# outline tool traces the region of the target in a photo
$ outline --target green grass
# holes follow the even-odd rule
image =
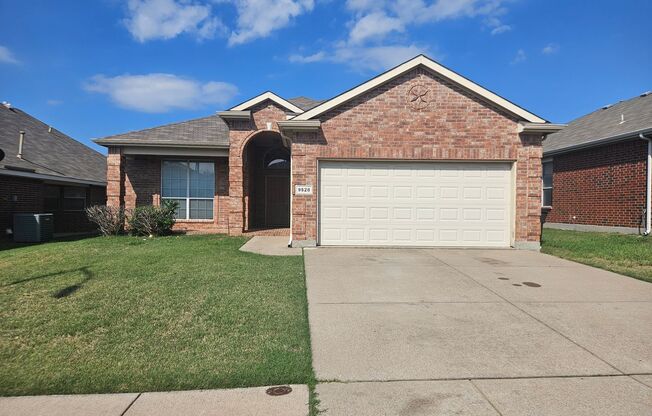
[[[173,236],[153,239],[130,237],[101,237],[28,246],[4,245],[0,250],[0,395],[149,391],[236,387],[297,383],[314,383],[311,363],[303,262],[301,257],[268,257],[237,251],[246,239],[221,236]]]
[[[581,232],[549,229],[544,229],[542,240],[542,252],[601,268],[646,281],[652,282],[652,237],[647,237],[636,235],[625,235],[608,233]]]

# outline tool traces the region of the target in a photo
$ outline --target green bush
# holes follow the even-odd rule
[[[175,221],[175,213],[179,203],[172,201],[164,201],[161,206],[144,206],[133,209],[128,217],[129,230],[132,234],[140,236],[149,236],[153,235],[157,236],[170,234]]]
[[[99,205],[89,207],[85,210],[88,220],[97,225],[101,234],[105,236],[122,234],[125,218],[125,213],[123,208],[119,207]]]

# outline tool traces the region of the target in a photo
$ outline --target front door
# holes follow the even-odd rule
[[[269,175],[265,177],[265,227],[289,227],[290,221],[290,180],[289,176],[283,176]]]

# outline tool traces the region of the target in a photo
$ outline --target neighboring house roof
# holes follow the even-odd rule
[[[652,133],[652,93],[645,93],[640,96],[609,106],[604,107],[570,122],[567,127],[556,133],[548,135],[543,144],[544,154],[551,154],[574,150],[580,148],[604,144],[612,141],[634,137],[641,133]]]
[[[361,95],[379,86],[384,84],[401,75],[420,66],[427,68],[432,71],[458,85],[527,122],[538,123],[547,123],[544,119],[522,108],[475,83],[423,55],[419,55],[414,58],[386,72],[315,107],[299,114],[292,119],[299,121],[312,119]]]
[[[171,146],[208,147],[229,147],[229,130],[227,125],[221,117],[217,115],[211,115],[211,116],[135,131],[110,136],[94,140],[97,143],[103,145],[138,145]]]
[[[304,96],[288,99],[288,101],[300,108],[304,111],[307,111],[323,103],[328,100],[317,100],[309,98]]]
[[[95,183],[99,185],[106,183],[106,157],[98,152],[62,133],[21,110],[7,105],[0,105],[0,148],[5,154],[4,159],[0,161],[0,173],[6,175],[51,178],[69,181],[88,182]],[[21,130],[25,132],[22,154],[22,158],[18,158],[19,146],[19,139]]]
[[[281,97],[270,91],[267,91],[242,103],[235,106],[230,109],[232,111],[240,111],[247,110],[256,105],[267,100],[270,100],[281,106],[294,113],[303,113],[303,109],[289,101]]]

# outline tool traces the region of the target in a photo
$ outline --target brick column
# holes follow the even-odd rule
[[[106,202],[107,206],[113,206],[117,207],[124,206],[124,191],[123,187],[124,173],[124,157],[122,153],[122,148],[118,147],[110,147],[108,152],[107,161],[107,187],[106,192],[107,198]]]

